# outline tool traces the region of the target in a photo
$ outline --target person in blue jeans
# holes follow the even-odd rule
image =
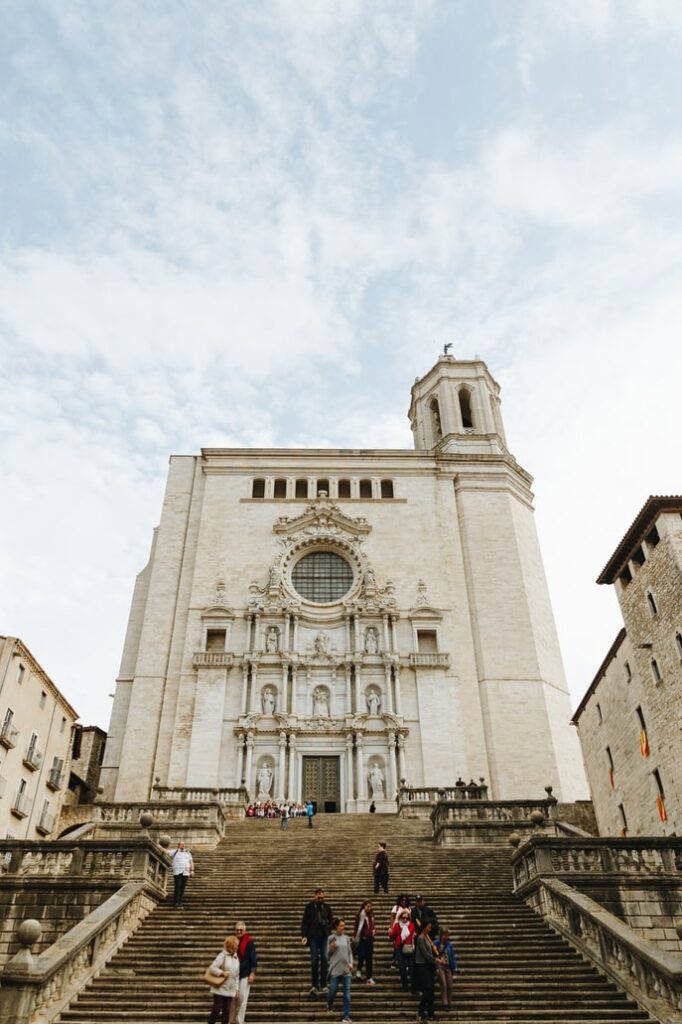
[[[309,946],[311,961],[311,984],[310,995],[317,995],[319,989],[326,989],[328,969],[327,954],[328,938],[332,929],[332,912],[329,905],[325,900],[325,894],[321,888],[317,888],[314,893],[314,897],[305,907],[301,924],[301,943]]]
[[[345,933],[345,921],[341,918],[335,918],[333,924],[333,930],[328,939],[327,954],[329,965],[329,987],[327,1001],[327,1007],[331,1012],[339,985],[342,984],[343,995],[342,1018],[342,1024],[350,1024],[351,979],[353,971],[353,960],[351,943],[349,938]]]
[[[305,812],[308,819],[308,827],[313,829],[313,815],[315,814],[313,801],[308,799]]]

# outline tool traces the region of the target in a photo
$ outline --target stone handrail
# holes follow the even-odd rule
[[[413,652],[409,654],[409,662],[412,667],[424,667],[445,668],[449,668],[449,655],[446,653],[415,653]]]
[[[234,660],[234,656],[232,652],[209,651],[200,651],[193,654],[192,662],[194,668],[207,667],[218,667],[231,666]]]
[[[27,1024],[38,1021],[48,1024],[56,1019],[80,991],[106,964],[154,907],[155,901],[142,882],[128,882],[36,958],[26,948],[16,954],[0,972],[0,1024]]]
[[[416,804],[435,806],[439,800],[461,801],[472,800],[487,800],[488,787],[483,783],[475,784],[453,785],[442,787],[435,786],[431,787],[426,786],[418,787],[401,785],[398,795],[398,806],[399,812],[402,807],[409,808]]]
[[[661,949],[652,942],[638,935],[626,924],[586,895],[578,892],[559,879],[543,878],[540,882],[534,909],[584,956],[593,963],[661,1024],[679,1024],[682,1020],[682,956]]]
[[[438,801],[431,814],[434,827],[449,822],[474,821],[505,822],[511,825],[520,821],[530,821],[531,813],[540,811],[546,820],[552,818],[556,802],[552,800],[539,800],[535,801],[519,800],[494,801],[482,800],[453,800],[445,798]]]
[[[242,805],[246,808],[248,804],[248,793],[244,787],[234,788],[188,787],[173,787],[154,785],[152,791],[152,801],[198,802],[216,802],[221,804]],[[155,803],[152,810],[156,813],[159,804]]]
[[[85,840],[68,837],[55,841],[0,840],[0,869],[4,880],[36,878],[82,878],[112,881],[125,879],[145,882],[160,899],[165,893],[166,875],[170,862],[167,854],[149,838],[132,838],[124,843],[112,840]]]
[[[605,874],[648,878],[664,876],[677,876],[682,882],[682,838],[668,837],[628,838],[575,836],[570,838],[543,836],[535,836],[512,855],[512,866],[515,891],[525,890],[541,876],[592,876]]]

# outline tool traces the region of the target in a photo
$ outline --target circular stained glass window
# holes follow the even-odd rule
[[[295,589],[306,600],[317,603],[330,603],[338,600],[348,593],[353,583],[353,571],[348,562],[336,553],[325,551],[318,551],[306,555],[297,562],[292,571],[292,582]]]

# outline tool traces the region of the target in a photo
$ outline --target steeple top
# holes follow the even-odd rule
[[[413,431],[415,448],[477,453],[506,451],[506,445],[500,409],[499,386],[490,373],[484,361],[479,359],[461,360],[444,351],[430,370],[422,377],[416,379],[411,391],[411,405],[408,413]]]

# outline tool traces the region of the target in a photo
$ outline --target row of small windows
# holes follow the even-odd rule
[[[349,479],[330,480],[325,478],[312,480],[305,478],[294,479],[276,478],[270,482],[272,487],[268,488],[268,481],[264,478],[255,478],[252,483],[251,498],[262,499],[269,497],[276,499],[306,499],[319,496],[321,492],[342,499],[349,499],[356,497],[362,499],[371,499],[375,498],[388,499],[394,498],[394,486],[392,479],[384,479],[377,481],[370,479],[353,480]],[[330,484],[334,484],[336,493],[332,494]]]
[[[648,555],[657,546],[660,541],[660,536],[656,526],[654,525],[645,538],[644,542],[638,546],[632,555],[629,561],[620,573],[619,578],[624,587],[633,580],[633,572],[640,568],[645,562]]]

